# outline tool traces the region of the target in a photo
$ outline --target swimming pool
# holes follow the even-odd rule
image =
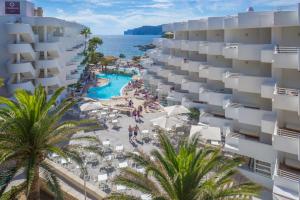
[[[132,77],[127,75],[107,74],[98,74],[97,77],[99,77],[109,79],[109,84],[105,86],[95,87],[91,87],[88,91],[88,92],[87,96],[94,99],[99,99],[108,100],[112,98],[113,97],[120,96],[122,91],[121,91],[124,86],[125,86],[131,81]]]

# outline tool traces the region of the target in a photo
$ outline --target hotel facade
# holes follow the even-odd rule
[[[239,13],[235,16],[213,17],[163,25],[164,32],[174,32],[174,39],[157,39],[153,42],[158,48],[147,52],[152,61],[143,63],[147,72],[144,77],[149,88],[154,94],[158,96],[161,102],[168,105],[181,104],[190,108],[196,108],[200,110],[200,120],[197,129],[203,139],[209,143],[221,145],[228,154],[235,154],[243,156],[248,161],[238,169],[242,175],[272,191],[274,199],[300,199],[300,61],[300,4],[292,11],[256,12],[250,7],[249,12]]]
[[[16,89],[24,89],[32,92],[36,86],[41,85],[45,88],[49,96],[59,87],[65,86],[66,87],[71,84],[77,83],[85,66],[79,65],[84,58],[82,54],[84,49],[85,38],[79,34],[84,26],[74,22],[70,22],[60,19],[49,17],[44,17],[42,8],[35,8],[31,2],[24,0],[0,0],[0,64],[1,68],[0,73],[0,77],[4,79],[5,83],[5,87],[1,89],[0,95],[11,96]],[[67,93],[65,92],[62,97]]]

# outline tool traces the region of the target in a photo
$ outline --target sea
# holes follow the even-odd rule
[[[104,35],[99,37],[103,40],[103,44],[97,49],[101,52],[106,56],[110,55],[118,57],[120,54],[124,54],[126,57],[126,59],[130,59],[134,56],[140,56],[144,55],[145,52],[141,51],[136,47],[134,46],[139,45],[144,45],[152,43],[153,39],[156,38],[161,37],[157,35]]]

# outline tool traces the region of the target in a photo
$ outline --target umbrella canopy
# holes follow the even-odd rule
[[[86,112],[86,111],[97,110],[101,109],[103,106],[100,102],[90,102],[83,104],[80,106],[80,110]]]
[[[190,113],[189,108],[188,110],[185,106],[181,105],[175,105],[173,106],[165,107],[164,110],[167,114],[169,116],[175,116],[177,115]]]
[[[170,130],[173,128],[176,128],[184,126],[184,120],[179,118],[166,116],[164,116],[151,120],[151,122],[153,126],[157,126],[161,128],[169,131]]]

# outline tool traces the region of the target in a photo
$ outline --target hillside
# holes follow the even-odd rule
[[[124,35],[162,35],[162,27],[161,25],[159,26],[143,26],[138,28],[130,29],[126,31],[124,31]]]

